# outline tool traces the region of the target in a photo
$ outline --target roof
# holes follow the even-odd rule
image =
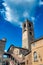
[[[27,22],[31,23],[32,24],[33,24],[32,21],[31,21],[27,19],[26,19],[24,23],[23,21],[23,24]]]
[[[11,47],[18,48],[18,49],[29,50],[24,48],[23,48],[12,45],[11,45],[8,50],[9,51]]]
[[[29,53],[29,50],[24,48],[13,46],[15,45],[11,45],[8,50],[7,52],[13,53],[10,49],[11,47],[19,49],[22,54],[25,55]]]
[[[6,52],[5,51],[3,55],[12,55],[10,53]]]
[[[39,37],[41,38],[36,39],[33,41],[31,42],[33,43],[43,39],[43,37]]]

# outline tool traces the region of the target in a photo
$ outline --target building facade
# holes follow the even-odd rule
[[[1,41],[0,39],[0,65],[2,65],[3,57],[4,51],[6,40],[4,37]]]
[[[9,52],[14,59],[15,65],[19,65],[17,64],[21,65],[25,65],[25,55],[29,53],[28,50],[28,49],[17,47],[16,47],[12,45],[11,45],[8,51],[8,54]]]
[[[43,38],[39,38],[41,39],[37,39],[36,41],[32,42],[31,47],[31,49],[32,53],[31,51],[32,55],[32,65],[43,65]]]
[[[32,56],[31,52],[25,56],[25,65],[32,65]]]

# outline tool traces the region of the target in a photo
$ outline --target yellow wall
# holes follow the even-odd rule
[[[14,54],[19,55],[19,51],[21,51],[17,48],[14,48],[13,53]]]
[[[32,65],[32,60],[31,53],[29,53],[29,54],[25,56],[25,65]]]
[[[43,39],[41,39],[31,44],[32,57],[32,65],[43,65]],[[37,61],[34,61],[34,52],[38,53],[37,54]]]

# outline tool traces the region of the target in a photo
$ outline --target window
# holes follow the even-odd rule
[[[29,22],[29,27],[31,27],[31,24]]]
[[[3,55],[3,58],[7,58],[7,55]]]
[[[32,32],[30,32],[30,35],[32,35]]]
[[[4,62],[3,60],[2,65],[6,65],[5,60]]]
[[[0,57],[0,61],[1,63],[1,59]]]
[[[37,55],[36,50],[33,55],[34,55],[34,62],[38,61],[37,60]]]
[[[28,26],[30,31],[34,30],[33,29],[33,27],[31,23],[30,22]]]
[[[13,59],[14,61],[14,58]]]
[[[28,61],[27,59],[27,63],[28,65]]]
[[[24,24],[24,31],[26,31],[26,24]]]
[[[37,45],[34,43],[31,45],[34,47]]]
[[[10,64],[7,60],[5,65],[10,65]]]
[[[24,29],[26,26],[26,24],[24,24]]]

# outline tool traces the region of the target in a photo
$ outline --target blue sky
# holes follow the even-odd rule
[[[2,8],[2,10],[0,10],[0,39],[2,39],[2,38],[7,38],[6,47],[5,47],[5,50],[7,50],[11,44],[14,44],[15,46],[21,47],[22,46],[22,24],[28,18],[31,21],[33,22],[33,25],[34,25],[34,35],[36,39],[41,37],[41,36],[43,36],[43,0],[7,0],[6,1],[4,0],[4,2],[2,3],[2,6],[0,6],[0,8]],[[0,0],[0,4],[2,0]],[[5,7],[5,9],[3,9]],[[3,7],[3,6],[5,6]],[[5,14],[4,14],[5,13]]]

